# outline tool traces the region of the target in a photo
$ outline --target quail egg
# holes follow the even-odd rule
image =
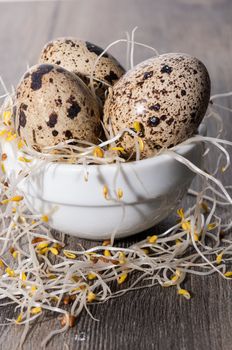
[[[41,63],[50,63],[62,66],[64,68],[76,74],[88,85],[90,80],[91,73],[96,60],[103,51],[100,47],[87,41],[83,41],[75,38],[58,38],[45,45],[40,56],[39,61]],[[99,60],[93,73],[95,79],[94,86],[96,95],[104,102],[105,98],[105,93],[108,86],[112,86],[125,72],[123,68],[115,58],[108,53],[104,53],[102,57]]]
[[[98,105],[96,100],[80,78],[74,74],[57,65],[47,64],[43,64],[34,66],[27,71],[17,88],[16,109],[16,124],[17,132],[27,143],[40,149],[45,146],[52,146],[69,139],[77,139],[97,143],[100,130],[100,118]]]
[[[183,53],[168,53],[147,60],[139,64],[122,76],[114,86],[105,103],[104,110],[104,122],[106,129],[109,129],[109,122],[115,135],[121,130],[125,128],[130,128],[136,131],[142,139],[144,147],[141,156],[144,158],[155,155],[159,150],[172,147],[194,135],[206,112],[210,96],[210,79],[206,68],[203,63],[196,58]],[[120,141],[123,148],[129,153],[133,152],[134,148],[134,138],[126,132]],[[137,128],[133,129],[136,124]]]

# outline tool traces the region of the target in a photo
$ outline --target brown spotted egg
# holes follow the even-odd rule
[[[197,129],[205,114],[209,102],[210,94],[210,79],[206,68],[201,61],[196,58],[185,54],[175,53],[169,53],[153,58],[147,60],[139,64],[133,69],[127,72],[114,86],[106,101],[104,109],[104,122],[106,129],[110,121],[115,135],[124,128],[128,127],[133,129],[136,124],[140,126],[139,136],[143,139],[144,149],[142,153],[142,159],[156,154],[158,150],[165,148],[169,148],[187,139],[197,132]],[[121,144],[128,153],[133,152],[134,146],[134,139],[128,134],[124,134],[121,140]]]
[[[78,139],[96,143],[100,132],[100,120],[99,111],[96,99],[92,95],[81,79],[74,74],[58,66],[49,64],[35,65],[25,74],[17,88],[16,111],[16,126],[18,134],[30,144],[39,148],[46,146],[52,146],[69,139]]]
[[[92,72],[92,68],[97,58],[104,50],[88,41],[84,41],[73,38],[59,38],[46,44],[42,51],[39,61],[41,63],[50,63],[59,65],[76,74],[88,85],[89,83],[89,78]],[[112,86],[125,72],[124,70],[117,60],[108,53],[104,53],[97,64],[94,73],[95,78],[103,81],[103,83],[96,81],[94,82],[96,94],[104,103],[105,97],[105,91],[107,90],[107,86]]]

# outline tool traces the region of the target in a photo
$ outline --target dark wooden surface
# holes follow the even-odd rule
[[[51,2],[0,2],[0,73],[9,87],[16,84],[28,65],[34,64],[43,45],[49,40],[58,36],[74,36],[92,41],[104,47],[110,42],[124,36],[124,32],[138,25],[137,40],[157,48],[161,52],[185,52],[195,55],[204,61],[211,75],[213,93],[232,90],[232,70],[231,66],[232,54],[232,0],[226,0],[104,0],[75,0],[77,1]],[[100,305],[94,305],[91,310],[99,322],[92,321],[89,316],[83,313],[79,318],[77,326],[64,335],[55,337],[49,344],[48,349],[66,349],[65,342],[70,349],[107,350],[153,349],[194,350],[232,350],[231,330],[232,324],[232,310],[231,283],[216,276],[205,278],[188,278],[185,287],[195,295],[190,302],[177,297],[175,289],[163,289],[159,287],[134,292]],[[56,318],[35,325],[23,349],[30,350],[38,349],[41,339],[59,324]],[[0,335],[0,350],[17,349],[21,331],[20,327],[2,327]],[[125,64],[125,48],[122,44],[111,51]],[[136,62],[141,61],[149,56],[149,51],[136,48]],[[230,138],[231,122],[229,114],[224,113],[226,129],[225,135]],[[13,312],[12,308],[1,309],[1,322],[7,317],[11,317]],[[230,172],[224,178],[228,183],[231,176]],[[227,105],[231,107],[231,103],[224,101]],[[168,226],[166,221],[162,226]]]

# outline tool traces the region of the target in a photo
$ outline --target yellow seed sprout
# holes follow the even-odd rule
[[[10,199],[10,201],[14,202],[18,202],[23,200],[24,197],[19,195],[17,196],[15,196]]]
[[[35,291],[36,293],[37,287],[36,286],[32,286],[30,290],[33,295],[34,293]]]
[[[23,318],[23,314],[21,313],[20,313],[17,318],[16,321],[17,324],[21,323],[21,322]]]
[[[175,244],[178,245],[182,244],[182,241],[178,239],[176,239]]]
[[[41,307],[35,307],[31,309],[31,314],[34,315],[35,315],[42,312],[42,311]]]
[[[118,279],[118,284],[120,284],[124,283],[128,276],[128,274],[126,273],[124,273],[120,275]]]
[[[37,245],[37,249],[40,250],[49,246],[49,242],[42,242],[44,243],[40,243]]]
[[[22,281],[26,281],[27,280],[27,276],[25,272],[23,272],[22,271],[21,276]]]
[[[1,169],[4,174],[6,173],[5,166],[2,161],[1,164]]]
[[[96,157],[103,158],[104,156],[104,151],[99,147],[95,147],[93,151],[93,155]]]
[[[18,160],[21,162],[29,163],[33,161],[32,160],[25,157],[20,156],[19,158],[18,156]]]
[[[175,274],[175,276],[174,274],[171,279],[174,283],[175,282],[180,278],[181,274],[180,270],[177,270]]]
[[[104,184],[103,190],[103,194],[106,200],[107,198],[108,200],[108,197],[109,191],[107,186],[105,185]]]
[[[157,242],[158,236],[157,235],[153,235],[153,236],[148,237],[148,242],[153,244]]]
[[[120,199],[123,197],[123,191],[120,187],[117,191],[117,198]]]
[[[188,301],[191,297],[191,296],[189,292],[187,290],[183,289],[178,289],[177,293],[182,296],[185,297]]]
[[[19,252],[18,251],[14,251],[12,254],[13,258],[16,259],[17,259]]]
[[[6,135],[7,131],[8,130],[2,129],[4,130],[0,130],[0,137]]]
[[[112,151],[117,151],[123,153],[125,153],[125,149],[122,147],[117,147],[119,146],[115,147],[109,147],[109,150]]]
[[[38,249],[38,253],[41,255],[45,255],[49,250],[49,248],[47,247],[45,247],[41,249]]]
[[[8,132],[7,134],[6,141],[12,141],[16,139],[17,137],[16,133]]]
[[[23,148],[24,144],[23,140],[19,139],[17,146],[19,150]]]
[[[223,255],[223,253],[219,253],[221,254],[218,254],[216,258],[216,262],[218,265],[221,264]]]
[[[3,205],[8,203],[11,202],[18,202],[22,201],[24,197],[19,195],[17,195],[8,199],[3,200],[2,199],[1,204],[3,204]]]
[[[67,258],[71,259],[75,259],[76,257],[76,255],[68,251],[64,250],[63,253]]]
[[[87,297],[87,301],[91,303],[92,302],[95,300],[96,300],[96,294],[92,292],[89,292]]]
[[[228,271],[224,273],[224,276],[227,277],[232,277],[232,271]]]
[[[46,223],[49,221],[49,217],[47,215],[43,215],[41,218],[42,221]]]
[[[184,212],[183,208],[181,208],[177,210],[177,212],[178,216],[182,219],[184,219]]]
[[[121,265],[122,263],[122,265],[126,263],[126,254],[125,256],[124,252],[119,252],[119,261]]]
[[[191,229],[191,225],[189,221],[183,221],[182,224],[182,229],[186,231],[190,231]]]
[[[92,273],[89,273],[87,276],[88,280],[93,280],[97,278],[96,274]]]
[[[141,123],[137,121],[136,120],[133,124],[133,127],[138,134],[141,130]]]
[[[48,250],[54,255],[58,255],[59,253],[58,249],[53,247],[50,247]]]
[[[104,250],[104,256],[109,257],[111,257],[111,254],[109,250]]]
[[[12,123],[10,123],[11,116],[11,112],[9,111],[4,111],[3,116],[4,123],[8,126]]]
[[[9,267],[8,266],[5,270],[5,271],[9,277],[15,277],[16,275],[15,276],[15,271]]]
[[[209,224],[208,225],[208,229],[209,231],[215,229],[217,225],[216,223],[211,223]]]

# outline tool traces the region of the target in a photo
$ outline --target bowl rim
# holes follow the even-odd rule
[[[13,172],[21,171],[22,167],[30,171],[30,167],[33,163],[37,168],[33,174],[36,177],[26,177],[21,180],[19,184],[21,190],[28,196],[32,198],[41,198],[44,202],[49,203],[64,204],[70,206],[82,206],[91,207],[95,206],[102,207],[115,206],[115,201],[106,201],[102,193],[103,185],[107,186],[113,199],[115,194],[115,189],[114,180],[119,173],[121,179],[117,185],[121,187],[125,185],[129,189],[124,197],[127,205],[130,205],[136,202],[132,194],[135,191],[128,184],[128,180],[137,179],[140,184],[136,192],[141,194],[146,198],[162,196],[164,191],[164,184],[169,190],[175,176],[173,173],[178,165],[177,177],[179,176],[181,164],[177,161],[169,154],[165,153],[142,160],[123,163],[118,163],[98,165],[87,165],[87,169],[81,164],[72,164],[49,162],[45,162],[42,160],[35,160],[36,162],[20,164],[17,160],[19,152],[15,144],[6,141],[3,146],[3,151],[8,154],[5,166],[7,177]],[[194,142],[194,140],[188,144],[176,145],[176,152],[184,157],[188,159],[202,157],[203,142]],[[156,184],[153,194],[145,188],[143,182],[146,178]],[[206,133],[206,127],[202,126],[199,130],[198,134],[202,135]],[[156,177],[161,179],[162,187],[157,186],[157,181],[153,181]],[[87,171],[89,181],[86,182],[83,171]],[[96,184],[100,183],[101,187],[96,191]],[[188,180],[182,178],[181,183],[182,187],[183,181]],[[23,181],[27,179],[31,179],[31,181]],[[87,195],[88,191],[92,196]],[[76,185],[81,183],[81,187]],[[68,186],[65,185],[68,180]],[[165,185],[167,181],[168,187]],[[38,186],[42,186],[43,190]]]
[[[120,166],[124,168],[128,168],[135,167],[146,167],[152,164],[156,163],[160,164],[165,161],[166,162],[169,156],[171,160],[170,155],[165,153],[158,154],[148,158],[126,162],[120,162]],[[83,170],[83,164],[72,164],[55,162],[47,161],[44,165],[44,169],[52,171],[55,167],[56,171],[61,170],[74,171]],[[194,140],[188,144],[178,144],[173,147],[177,153],[183,156],[187,155],[196,145],[196,143]],[[119,165],[116,163],[111,163],[109,164],[87,164],[88,172],[92,170],[93,171],[99,169],[104,170],[109,169],[114,169]],[[3,147],[10,148],[13,154],[13,157],[17,157],[17,154],[20,153],[14,146],[13,148],[11,143],[6,143],[3,141],[1,141]],[[207,126],[202,122],[198,128],[198,133],[195,135],[200,135],[205,136],[207,132]],[[35,162],[39,162],[39,159],[35,160]],[[44,162],[42,159],[41,161],[43,164]],[[3,146],[4,142],[6,144]]]

